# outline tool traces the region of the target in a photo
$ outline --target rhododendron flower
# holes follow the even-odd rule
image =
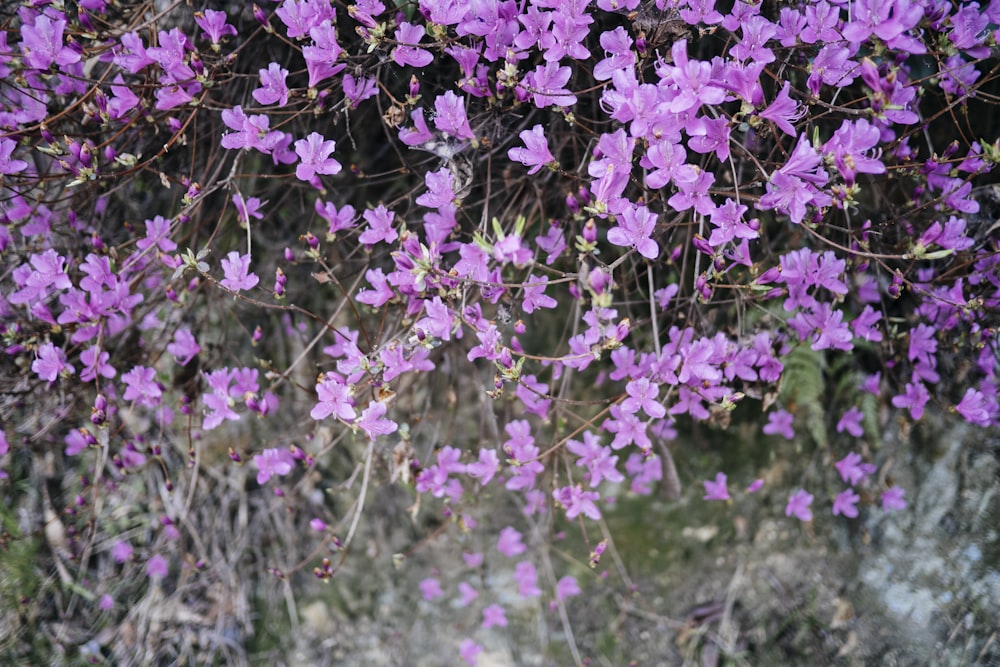
[[[133,554],[133,549],[127,541],[122,540],[118,540],[111,548],[110,552],[115,561],[121,564],[131,559]]]
[[[833,505],[832,511],[835,516],[841,514],[850,518],[856,518],[859,512],[856,506],[861,497],[851,489],[847,489],[836,496]]]
[[[862,457],[855,452],[851,452],[841,460],[834,464],[843,480],[854,486],[861,482],[875,471],[875,466],[871,464],[862,463]]]
[[[284,476],[290,473],[293,469],[295,465],[295,461],[290,451],[284,448],[268,448],[253,457],[253,461],[259,471],[256,478],[257,483],[262,485],[268,482],[272,476],[276,475],[280,476]]]
[[[473,667],[478,664],[478,655],[483,651],[483,647],[471,639],[467,638],[462,640],[459,647],[459,656],[469,665]]]
[[[803,490],[797,490],[790,498],[786,506],[785,513],[789,517],[793,516],[804,522],[809,522],[814,518],[810,507],[814,497],[810,494]]]
[[[40,379],[49,382],[54,382],[62,373],[71,374],[75,372],[74,367],[67,363],[65,352],[60,348],[55,347],[51,342],[44,342],[38,349],[37,356],[32,365],[32,371],[36,373]]]
[[[153,407],[159,405],[163,391],[155,379],[156,371],[152,368],[140,366],[136,366],[121,376],[121,380],[126,384],[126,389],[123,395],[125,401],[137,401],[140,406]]]
[[[522,541],[521,533],[512,527],[508,526],[501,530],[497,544],[497,550],[508,558],[512,558],[525,552],[526,548]]]
[[[714,481],[710,480],[702,481],[706,492],[702,499],[706,500],[716,500],[727,501],[731,498],[727,488],[727,477],[725,473],[718,472]]]
[[[176,331],[174,337],[173,342],[167,345],[167,352],[174,355],[179,365],[185,366],[199,353],[201,349],[189,328],[181,328]]]
[[[493,604],[484,608],[483,613],[482,629],[488,629],[497,626],[502,627],[506,627],[508,623],[503,607],[497,604]]]
[[[326,373],[316,387],[319,401],[312,409],[310,414],[313,419],[321,420],[331,416],[344,421],[353,421],[357,416],[352,404],[350,389],[340,376],[334,373]]]
[[[650,237],[656,229],[657,216],[644,206],[630,206],[624,210],[619,221],[619,225],[609,230],[607,237],[609,242],[617,245],[635,248],[642,256],[648,259],[656,259],[659,255],[659,245]]]
[[[444,94],[439,96],[435,100],[435,110],[434,125],[441,132],[460,139],[474,140],[475,136],[473,133],[466,114],[464,98],[455,94],[451,89]]]
[[[433,61],[434,57],[432,53],[416,46],[427,32],[423,25],[414,25],[403,21],[395,31],[395,39],[399,43],[392,51],[392,59],[400,66],[409,65],[420,68],[427,66]]]
[[[906,509],[907,504],[903,497],[905,494],[905,490],[899,487],[892,487],[881,494],[884,512]]]
[[[763,428],[764,433],[770,435],[781,435],[790,440],[794,439],[795,433],[792,425],[794,418],[792,414],[785,410],[777,410],[769,414],[768,422]]]
[[[990,405],[983,393],[971,387],[967,390],[960,403],[954,409],[968,421],[977,425],[986,427],[991,425],[992,421],[990,410]]]
[[[565,508],[567,519],[572,520],[582,514],[594,520],[599,520],[601,516],[600,512],[595,503],[600,497],[598,493],[591,491],[584,491],[580,485],[562,487],[553,491],[552,496],[557,502]]]
[[[444,595],[439,579],[435,578],[427,578],[422,580],[419,584],[422,596],[426,600],[432,600]]]
[[[280,108],[287,104],[289,91],[286,83],[286,79],[289,72],[277,63],[271,62],[267,69],[260,69],[259,74],[261,86],[252,92],[254,99],[263,106],[269,106],[276,103]]]
[[[309,182],[315,186],[318,182],[317,175],[337,175],[341,170],[341,164],[335,159],[330,157],[336,146],[334,140],[327,140],[317,132],[311,132],[307,138],[296,141],[294,145],[295,152],[299,157],[300,161],[296,168],[296,177],[301,180]]]
[[[922,382],[916,381],[905,384],[905,394],[897,395],[892,397],[892,404],[898,408],[908,408],[912,419],[918,420],[922,417],[925,405],[929,401],[930,396],[928,391]]]
[[[555,159],[549,150],[542,124],[536,124],[533,128],[520,132],[519,136],[525,147],[515,147],[508,150],[508,156],[511,160],[519,162],[529,167],[528,174],[535,174],[544,166],[555,163]]]
[[[26,161],[10,158],[18,144],[13,140],[8,138],[0,138],[0,174],[13,174],[18,173],[26,169],[28,165]]]
[[[537,571],[534,565],[528,561],[521,561],[515,567],[514,579],[518,584],[519,594],[523,597],[535,597],[541,595],[541,590],[538,586],[537,581]]]
[[[155,554],[149,558],[146,564],[146,568],[147,576],[153,579],[161,579],[167,576],[169,571],[168,561],[162,556],[158,554]]]
[[[373,442],[378,436],[395,432],[398,428],[398,423],[384,417],[387,411],[387,407],[385,403],[381,401],[372,401],[362,412],[362,413],[355,423]]]
[[[243,255],[233,250],[221,262],[225,277],[219,284],[225,288],[235,292],[252,289],[260,281],[257,275],[249,271],[251,257],[248,253]]]
[[[64,32],[68,22],[58,19],[54,20],[46,14],[38,14],[34,19],[33,24],[26,24],[21,27],[21,34],[22,40],[21,49],[24,55],[25,63],[31,68],[47,71],[52,64],[64,67],[80,61],[82,56],[79,52],[64,44]]]
[[[222,11],[207,9],[206,10],[194,13],[194,19],[196,23],[203,31],[203,36],[211,41],[214,50],[216,50],[219,44],[225,36],[236,36],[237,32],[236,28],[227,22],[227,14]]]

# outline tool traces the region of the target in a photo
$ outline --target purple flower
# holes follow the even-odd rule
[[[569,576],[564,576],[557,581],[555,595],[556,599],[561,601],[581,594],[581,590],[575,577]]]
[[[221,262],[225,277],[220,283],[221,286],[234,292],[251,289],[258,284],[259,280],[257,275],[249,271],[251,256],[247,254],[241,255],[236,251],[232,251]]]
[[[373,289],[363,289],[358,292],[356,297],[357,301],[379,308],[396,296],[395,293],[389,285],[386,276],[381,268],[367,270],[365,274],[366,279]]]
[[[517,564],[515,568],[514,579],[517,581],[520,595],[526,598],[539,596],[541,591],[537,583],[537,571],[534,565],[528,561],[522,561]]]
[[[146,572],[149,577],[155,579],[161,579],[167,576],[169,570],[168,567],[168,561],[162,556],[158,554],[155,554],[149,558],[146,565]]]
[[[399,43],[392,51],[392,59],[400,66],[409,65],[420,68],[425,67],[433,61],[434,57],[429,51],[416,47],[426,32],[424,26],[402,22],[396,30],[395,39]]]
[[[290,473],[293,469],[295,464],[295,460],[290,451],[284,448],[269,448],[264,450],[259,454],[254,456],[253,460],[258,470],[256,479],[258,484],[262,485],[268,482],[273,475],[284,476]]]
[[[852,406],[841,418],[836,425],[836,431],[839,433],[846,430],[849,434],[855,437],[861,437],[864,433],[861,421],[864,415],[862,411],[857,408]]]
[[[508,624],[503,607],[496,604],[486,606],[483,611],[483,616],[482,629],[488,629],[497,626],[505,628]]]
[[[100,597],[98,605],[101,610],[108,611],[114,608],[114,598],[109,594],[104,594]]]
[[[430,601],[444,595],[440,582],[437,578],[426,578],[419,583],[419,588],[424,599]]]
[[[373,441],[379,436],[395,432],[398,428],[398,424],[392,420],[383,418],[387,411],[387,407],[385,403],[381,401],[372,401],[363,411],[360,417],[355,424]]]
[[[633,414],[637,413],[641,408],[647,416],[656,419],[666,416],[666,411],[662,404],[657,401],[659,390],[659,385],[653,383],[646,377],[630,381],[626,386],[627,397],[621,404],[622,412]]]
[[[967,390],[960,403],[954,409],[968,421],[983,427],[990,426],[992,422],[990,411],[990,404],[986,397],[982,392],[970,387]]]
[[[790,83],[786,81],[782,89],[769,106],[763,111],[759,113],[759,117],[774,122],[777,127],[790,136],[798,136],[792,123],[798,121],[804,113],[804,109],[799,108],[799,105],[789,96]]]
[[[842,459],[834,464],[844,481],[854,486],[863,481],[869,476],[874,473],[876,469],[874,465],[862,462],[862,457],[855,452],[851,452]]]
[[[97,344],[88,348],[81,353],[80,359],[83,366],[80,375],[80,379],[85,382],[90,382],[96,379],[97,375],[110,379],[115,377],[117,373],[116,369],[108,363],[110,356],[108,352],[102,351]]]
[[[222,11],[207,9],[202,12],[194,12],[194,18],[195,22],[203,31],[203,36],[211,41],[213,50],[218,50],[218,45],[225,36],[236,36],[237,32],[235,27],[227,23],[227,14]]]
[[[449,167],[443,167],[436,171],[428,171],[425,175],[425,181],[428,191],[417,198],[415,203],[430,208],[442,208],[453,205],[456,199],[456,195],[454,191],[454,177]]]
[[[166,351],[175,356],[178,364],[185,366],[199,353],[201,349],[189,328],[181,328],[176,331],[173,342],[167,345]]]
[[[858,515],[858,510],[856,506],[861,497],[855,493],[852,489],[847,489],[836,496],[833,505],[832,511],[835,516],[841,514],[850,518],[856,518]]]
[[[460,643],[459,650],[459,656],[469,665],[474,667],[478,662],[478,655],[483,651],[483,647],[470,638],[466,638]]]
[[[537,276],[532,272],[524,284],[523,293],[522,309],[525,313],[530,314],[536,309],[541,308],[549,309],[557,306],[558,302],[550,296],[544,294],[548,280],[548,276]]]
[[[305,181],[317,186],[318,182],[316,175],[334,175],[340,172],[342,167],[339,162],[330,156],[335,149],[336,143],[332,140],[327,140],[317,132],[311,132],[306,139],[301,139],[295,142],[294,147],[296,153],[299,157],[300,161],[296,168],[296,177],[300,180]]]
[[[474,587],[467,582],[463,581],[458,584],[459,594],[458,607],[465,607],[472,603],[478,596],[478,593]]]
[[[312,38],[313,44],[302,47],[303,58],[306,62],[309,78],[307,87],[314,88],[321,82],[346,69],[346,63],[336,63],[344,49],[336,42],[336,31],[330,20],[325,20],[320,24],[309,29],[309,33]]]
[[[248,225],[251,218],[262,219],[263,217],[260,207],[267,202],[262,202],[258,197],[250,197],[245,200],[241,193],[238,192],[232,196],[232,201],[236,210],[238,218],[242,226]]]
[[[905,509],[907,504],[903,497],[905,494],[905,490],[899,487],[893,487],[881,493],[881,497],[884,511],[892,511]]]
[[[10,158],[18,144],[13,140],[8,138],[2,138],[0,141],[0,174],[15,174],[27,168],[28,163],[22,160]]]
[[[795,434],[792,426],[794,419],[793,415],[787,411],[782,409],[770,413],[768,422],[763,428],[764,433],[770,435],[781,435],[790,440],[794,438]]]
[[[313,419],[320,420],[332,416],[343,421],[353,421],[357,416],[352,404],[351,393],[350,389],[340,376],[334,373],[326,373],[317,385],[318,403],[312,409],[310,414]]]
[[[529,167],[528,174],[536,174],[544,165],[557,164],[549,149],[542,125],[537,123],[532,129],[520,132],[519,137],[525,146],[508,149],[508,156],[511,160],[519,162]]]
[[[703,481],[704,488],[706,493],[703,497],[704,500],[717,500],[726,501],[730,500],[730,495],[727,488],[727,475],[721,472],[718,472],[714,481],[708,480]]]
[[[553,498],[566,509],[566,518],[571,521],[581,514],[598,521],[601,516],[600,512],[595,503],[600,497],[597,492],[589,491],[584,491],[580,485],[575,485],[556,489],[552,494]]]
[[[521,533],[512,527],[508,526],[501,530],[497,545],[497,550],[508,558],[512,558],[525,552],[526,548],[522,541]]]
[[[435,111],[434,124],[437,129],[442,132],[460,139],[474,140],[475,138],[467,117],[463,98],[455,94],[453,90],[449,90],[443,95],[438,96],[435,100]]]
[[[659,245],[650,237],[656,229],[657,216],[644,206],[629,206],[623,212],[619,221],[619,225],[609,230],[607,236],[609,242],[616,245],[635,248],[642,256],[648,259],[656,259],[659,255]]]
[[[38,349],[37,356],[32,365],[32,371],[36,373],[40,379],[49,382],[53,382],[63,373],[71,374],[75,372],[74,367],[67,363],[65,352],[60,348],[55,347],[51,342],[44,342]]]
[[[362,216],[369,224],[369,229],[361,233],[358,240],[367,246],[371,246],[379,242],[392,243],[398,238],[398,234],[392,226],[395,213],[380,204],[376,209],[367,209]]]
[[[375,78],[365,78],[357,79],[352,74],[345,74],[342,81],[342,86],[345,96],[350,102],[350,107],[355,110],[361,102],[378,94],[378,88]]]
[[[531,95],[535,106],[539,108],[545,108],[549,106],[566,107],[572,106],[576,102],[576,98],[565,86],[572,74],[572,69],[567,66],[560,66],[557,61],[551,61],[539,66],[524,76],[523,83],[518,85],[518,90],[524,90],[527,95]]]
[[[113,546],[110,551],[113,558],[120,564],[124,563],[132,558],[133,553],[133,549],[129,543],[123,540],[118,540]]]
[[[480,449],[478,461],[467,465],[466,472],[472,477],[479,479],[482,487],[488,484],[494,477],[499,467],[499,459],[495,449],[484,449]]]
[[[287,104],[289,91],[285,81],[289,72],[277,63],[271,62],[267,69],[260,69],[259,74],[261,86],[252,92],[254,99],[263,106],[269,106],[277,103],[280,108]]]
[[[793,516],[804,522],[808,522],[812,520],[813,516],[810,507],[813,501],[813,496],[802,489],[792,494],[786,506],[785,512],[786,516]]]
[[[760,489],[764,484],[764,479],[757,479],[749,485],[746,490],[747,493],[753,493]]]
[[[21,46],[25,61],[29,67],[39,70],[48,70],[53,63],[62,67],[81,61],[80,53],[63,44],[63,37],[67,22],[63,20],[54,20],[45,14],[38,14],[32,25],[22,25],[21,30],[22,42]]]
[[[153,368],[137,366],[121,376],[122,381],[126,384],[126,389],[123,395],[125,401],[137,401],[140,406],[154,407],[160,404],[162,393],[160,386],[155,380],[156,372]]]
[[[912,419],[918,420],[922,417],[926,403],[930,400],[929,392],[920,380],[905,384],[905,394],[897,395],[892,397],[892,404],[898,408],[908,408]]]
[[[632,43],[627,31],[620,26],[611,31],[603,32],[600,38],[600,45],[604,49],[606,57],[594,66],[593,74],[595,79],[602,81],[611,79],[614,72],[620,70],[629,70],[635,65],[636,55],[631,49]]]

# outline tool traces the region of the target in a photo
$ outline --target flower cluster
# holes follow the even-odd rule
[[[1000,145],[956,120],[992,111],[999,4],[914,0],[800,3],[769,14],[765,3],[659,0],[665,25],[651,25],[637,0],[426,0],[393,8],[378,0],[280,0],[264,8],[223,4],[194,11],[179,5],[141,20],[111,2],[89,0],[70,10],[61,3],[21,2],[0,34],[0,251],[4,265],[0,312],[4,358],[20,375],[9,394],[39,396],[35,413],[15,398],[0,405],[0,458],[22,433],[35,461],[55,456],[79,473],[78,523],[67,548],[75,558],[93,553],[95,530],[117,531],[126,486],[188,484],[187,515],[216,437],[233,441],[223,465],[254,464],[257,482],[291,505],[298,480],[340,475],[317,462],[343,441],[363,452],[358,513],[372,484],[399,484],[423,500],[412,511],[441,513],[471,532],[490,498],[513,498],[529,524],[548,513],[565,526],[599,521],[617,494],[649,494],[668,468],[666,445],[695,421],[720,428],[765,409],[763,434],[791,438],[819,431],[847,439],[878,438],[877,401],[915,421],[936,408],[982,428],[1000,426],[1000,262],[998,229],[978,216]],[[114,540],[109,554],[119,566],[140,560],[155,581],[181,569],[180,523],[162,523],[141,541]],[[516,562],[512,576],[520,599],[547,595],[556,606],[582,590],[575,577],[542,579],[516,529],[505,527],[495,550]],[[803,357],[832,370],[851,357],[871,379],[836,407],[796,394]],[[461,607],[480,605],[481,632],[508,624],[507,610],[472,586],[430,577],[419,588],[426,601],[456,594]],[[876,468],[850,448],[835,467],[848,487],[833,499],[833,514],[856,518]],[[319,532],[345,556],[358,524],[326,517]],[[785,514],[811,521],[814,495],[798,488]],[[704,483],[706,500],[732,501],[724,471]],[[878,489],[885,510],[905,508],[903,488]],[[93,559],[78,558],[81,583],[104,571]],[[467,636],[459,657],[474,665],[483,645]]]

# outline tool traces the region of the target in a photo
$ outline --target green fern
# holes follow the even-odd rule
[[[825,355],[804,346],[799,346],[783,359],[784,369],[781,385],[780,396],[783,403],[795,412],[802,424],[803,419],[808,431],[818,445],[825,448],[827,444],[826,413],[825,406],[829,401],[825,379],[827,367]]]

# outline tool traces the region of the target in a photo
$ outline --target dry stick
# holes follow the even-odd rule
[[[346,554],[360,520],[361,515],[364,507],[369,479],[374,448],[374,441],[370,441],[366,453],[365,465],[361,488],[358,500],[358,506],[347,535],[343,544],[343,551]]]
[[[581,656],[578,648],[576,644],[570,621],[565,606],[564,600],[557,594],[556,600],[560,618],[570,651],[575,664],[579,667],[583,665]],[[556,583],[554,569],[547,549],[542,550],[542,561],[551,583],[555,589]]]

